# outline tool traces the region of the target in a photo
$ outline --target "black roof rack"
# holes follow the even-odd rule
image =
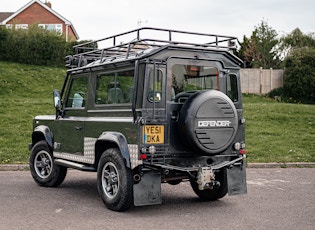
[[[234,50],[238,41],[236,37],[203,33],[191,32],[148,27],[147,26],[101,39],[81,44],[74,46],[75,51],[74,55],[67,56],[66,66],[70,68],[76,68],[87,65],[92,62],[99,61],[100,64],[106,61],[116,59],[120,57],[127,59],[131,56],[138,54],[147,50],[172,45],[189,47],[212,48]],[[123,40],[129,40],[127,42]]]

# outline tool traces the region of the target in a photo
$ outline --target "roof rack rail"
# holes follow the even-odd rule
[[[101,39],[77,45],[73,47],[75,50],[75,54],[66,57],[66,66],[70,68],[77,68],[98,60],[101,64],[106,60],[111,59],[115,59],[119,57],[125,58],[127,59],[131,54],[135,54],[139,52],[154,48],[158,48],[170,45],[184,46],[189,47],[215,48],[222,49],[235,50],[238,42],[236,37],[203,33],[191,32],[177,30],[173,30],[149,27],[143,27]]]

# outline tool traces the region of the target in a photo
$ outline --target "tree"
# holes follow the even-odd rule
[[[290,55],[294,50],[306,47],[314,47],[315,49],[315,41],[314,34],[303,34],[302,32],[299,28],[295,28],[291,33],[284,36],[280,39],[279,51],[280,51],[283,58],[290,56]]]
[[[297,28],[287,35],[281,38],[281,50],[286,52],[286,56],[284,60],[284,65],[286,70],[286,74],[284,82],[283,92],[283,96],[290,99],[294,101],[306,103],[315,103],[315,39],[312,34],[306,35],[304,34]]]
[[[280,42],[277,38],[278,34],[275,30],[268,26],[267,22],[263,20],[258,26],[256,26],[250,38],[246,38],[244,35],[244,40],[242,44],[241,43],[241,48],[239,52],[239,57],[243,58],[247,65],[246,67],[252,67],[256,68],[260,67],[267,68],[278,68],[280,65],[280,61],[277,50],[277,44]]]
[[[252,38],[247,38],[245,35],[243,38],[243,43],[239,44],[241,45],[241,47],[239,51],[236,55],[244,61],[244,64],[245,68],[252,68],[253,66],[253,61],[258,59],[257,52],[256,53],[257,47],[257,45],[255,40],[251,37]]]

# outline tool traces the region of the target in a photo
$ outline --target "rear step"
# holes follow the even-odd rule
[[[71,168],[83,171],[87,171],[96,172],[96,168],[91,166],[86,166],[86,165],[74,162],[62,159],[55,159],[54,163],[56,163],[56,164],[70,168]]]

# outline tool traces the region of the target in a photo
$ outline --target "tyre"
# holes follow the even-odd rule
[[[197,154],[212,156],[222,152],[230,146],[233,141],[238,129],[238,115],[234,104],[228,96],[221,92],[216,90],[207,90],[205,91],[200,91],[192,94],[184,103],[180,111],[178,121],[179,133],[181,140]]]
[[[219,199],[223,197],[227,194],[228,190],[227,178],[227,174],[226,169],[222,169],[217,173],[215,174],[216,180],[220,182],[220,187],[211,189],[212,190],[207,189],[203,190],[199,190],[198,185],[195,181],[190,181],[193,191],[198,195],[201,200],[206,201],[214,201]]]
[[[125,166],[124,160],[118,148],[112,148],[107,150],[103,153],[101,157],[98,165],[97,178],[97,187],[100,195],[104,203],[108,209],[116,211],[124,211],[130,208],[133,204],[133,182],[131,170]]]
[[[30,158],[30,170],[33,178],[38,185],[46,187],[55,187],[61,184],[64,180],[66,176],[67,172],[67,168],[63,166],[57,165],[53,162],[54,158],[52,152],[45,141],[40,141],[34,145],[31,151]]]

